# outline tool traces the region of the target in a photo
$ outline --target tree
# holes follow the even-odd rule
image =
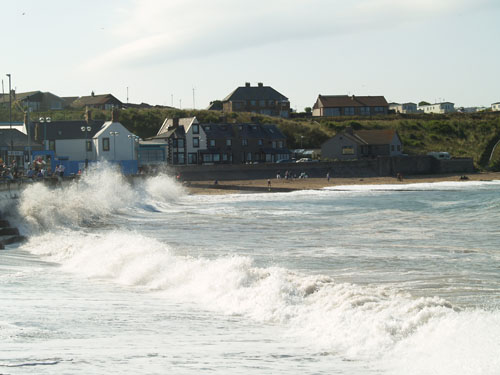
[[[422,101],[418,103],[419,106],[428,105],[430,105],[430,103],[425,101]]]
[[[305,107],[304,109],[305,113],[310,114],[312,112],[312,108],[310,107]]]

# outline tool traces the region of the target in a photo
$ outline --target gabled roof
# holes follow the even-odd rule
[[[71,106],[76,107],[81,107],[97,105],[111,104],[115,104],[120,105],[123,103],[111,94],[100,94],[102,95],[97,95],[83,96],[77,99],[72,102]]]
[[[267,100],[277,100],[284,101],[288,100],[288,98],[269,86],[260,85],[253,87],[249,85],[239,87],[232,92],[225,98],[223,100],[224,102],[228,101]]]
[[[258,139],[262,138],[269,139],[284,139],[285,137],[276,125],[272,124],[239,124],[243,126],[240,132],[241,137]]]
[[[90,139],[100,130],[104,123],[104,121],[92,121],[88,124],[85,120],[79,120],[75,121],[54,121],[47,123],[34,122],[35,126],[39,126],[39,131],[42,134],[37,137],[43,139],[45,131],[46,133],[46,139],[51,140],[76,139],[85,139],[85,131],[82,131],[81,128],[90,126],[91,130],[87,132],[87,138]]]
[[[384,96],[359,96],[351,95],[353,96],[343,95],[319,95],[317,100],[313,108],[328,107],[373,107],[377,106],[384,107],[389,106]]]
[[[390,144],[397,133],[394,129],[385,129],[383,130],[364,130],[354,131],[352,135],[363,143],[369,145],[377,145]]]
[[[174,125],[174,119],[172,118],[166,118],[163,123],[158,132],[157,131],[157,136],[162,135],[164,134],[162,133],[167,133]],[[196,117],[187,117],[185,118],[179,118],[178,121],[178,125],[183,127],[187,130],[192,123],[196,120]]]

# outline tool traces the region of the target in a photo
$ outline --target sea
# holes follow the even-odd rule
[[[500,181],[464,181],[414,184],[333,186],[325,189],[284,193],[253,193],[222,195],[191,195],[169,175],[159,175],[130,182],[109,166],[98,166],[77,181],[54,189],[37,183],[26,187],[16,200],[2,201],[2,210],[29,240],[0,251],[0,374],[402,374],[500,374]]]

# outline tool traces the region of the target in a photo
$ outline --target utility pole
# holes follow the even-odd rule
[[[182,109],[182,99],[179,99],[179,109]]]
[[[193,92],[193,109],[196,109],[195,104],[195,89],[194,86],[192,90]]]
[[[173,95],[172,93],[171,96],[171,107],[173,107],[173,101],[174,103]]]
[[[129,101],[129,88],[127,85],[126,89],[127,93],[127,99],[126,97],[127,103],[128,105]]]

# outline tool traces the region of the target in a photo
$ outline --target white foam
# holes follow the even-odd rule
[[[328,276],[308,276],[277,267],[261,268],[254,266],[251,258],[239,256],[218,258],[213,260],[176,255],[163,243],[134,233],[117,231],[104,234],[87,234],[69,231],[65,233],[49,233],[31,240],[24,248],[49,260],[60,263],[65,271],[91,278],[104,279],[150,292],[160,293],[162,297],[181,302],[197,303],[202,308],[232,315],[241,315],[259,322],[281,324],[287,327],[290,334],[317,350],[336,353],[347,359],[376,361],[385,356],[384,366],[400,366],[397,360],[404,355],[410,359],[420,354],[409,349],[419,343],[424,351],[423,340],[429,334],[439,343],[441,335],[454,330],[454,324],[467,325],[470,315],[455,311],[449,303],[439,298],[414,298],[410,295],[386,288],[337,283]],[[480,330],[476,334],[483,337],[490,337],[490,331],[499,332],[500,322],[498,312],[490,316],[489,324],[472,326]],[[498,350],[498,345],[491,339],[483,349],[492,354]],[[450,326],[440,333],[443,323]],[[478,316],[489,316],[483,312],[477,312]],[[444,356],[454,351],[442,351]]]

